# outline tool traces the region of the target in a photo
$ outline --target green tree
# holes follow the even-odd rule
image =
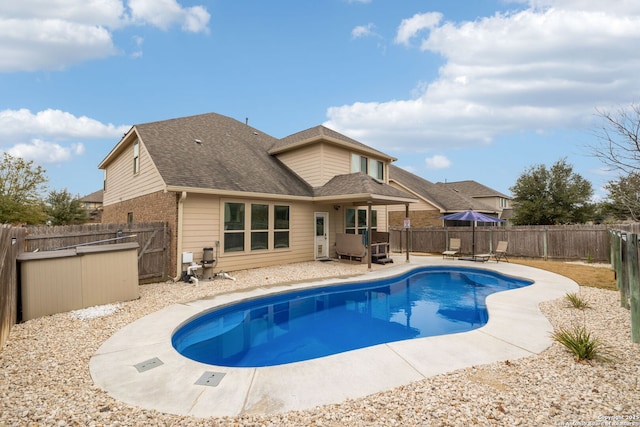
[[[580,223],[584,223],[592,219],[595,207],[590,201],[593,194],[592,184],[578,174],[573,172],[573,167],[567,163],[565,159],[561,159],[548,168],[544,165],[538,165],[531,167],[521,175],[510,189],[514,196],[513,200],[514,212],[513,223],[517,225],[546,225]]]
[[[46,218],[42,196],[46,189],[47,180],[44,169],[40,166],[35,166],[32,161],[27,161],[18,157],[14,157],[7,153],[3,153],[0,163],[0,223],[18,224],[16,223],[37,224],[44,222]]]
[[[60,191],[52,190],[47,199],[47,203],[46,210],[48,218],[52,225],[65,225],[80,224],[86,222],[88,217],[86,212],[77,196],[75,199],[66,188]]]

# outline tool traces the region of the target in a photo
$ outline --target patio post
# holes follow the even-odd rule
[[[409,256],[410,258],[409,251],[409,230],[410,226],[406,228],[406,264],[410,262]],[[405,218],[409,218],[409,205],[407,202],[405,205]]]
[[[372,267],[372,255],[371,253],[372,249],[372,245],[371,241],[372,237],[371,226],[371,219],[372,203],[368,201],[367,208],[368,206],[367,221],[367,237],[368,235],[367,244],[367,254],[368,266],[368,270],[371,271]]]

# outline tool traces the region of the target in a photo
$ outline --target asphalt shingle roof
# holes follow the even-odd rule
[[[336,176],[322,187],[315,189],[270,153],[283,151],[297,144],[330,138],[376,153],[385,158],[390,157],[321,125],[279,140],[234,119],[213,113],[135,125],[134,129],[167,186],[200,189],[210,189],[243,192],[297,196],[315,197],[355,194],[369,194],[379,201],[385,197],[415,200],[409,194],[377,181],[365,174],[359,173]]]
[[[472,195],[474,197],[499,197],[508,198],[508,196],[482,184],[472,180],[466,180],[464,181],[449,182],[443,183],[438,183],[455,190],[468,195]]]
[[[333,130],[321,125],[319,125],[291,135],[281,139],[276,142],[269,152],[273,154],[284,151],[288,149],[305,143],[314,141],[321,138],[328,138],[342,142],[340,143],[351,145],[354,149],[358,149],[379,155],[381,158],[395,159],[388,155]]]
[[[268,149],[276,143],[276,139],[246,124],[231,118],[214,113],[200,115],[136,125],[135,128],[158,170],[168,186],[218,189],[223,190],[299,196],[312,196],[313,190],[304,180],[287,168],[275,157],[268,154]]]
[[[315,189],[315,196],[320,197],[353,194],[375,194],[381,196],[403,198],[412,198],[409,194],[377,180],[367,174],[360,172],[348,174],[336,175],[323,186]]]
[[[392,164],[390,167],[390,179],[394,180],[408,188],[426,200],[436,204],[443,212],[461,211],[462,210],[473,209],[480,212],[494,212],[495,209],[479,200],[472,198],[465,192],[457,191],[453,188],[441,183],[433,183]]]

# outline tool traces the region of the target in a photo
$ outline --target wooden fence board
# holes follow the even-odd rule
[[[57,250],[62,248],[88,244],[93,242],[97,244],[110,244],[134,241],[139,244],[138,265],[139,282],[144,283],[165,280],[168,269],[169,230],[166,223],[158,222],[154,223],[112,224],[92,224],[68,226],[28,226],[28,235],[25,242],[25,250],[30,252],[36,250]],[[126,236],[131,236],[129,241]]]
[[[592,262],[609,262],[611,254],[608,229],[607,225],[587,225],[581,226],[521,226],[515,227],[492,226],[472,227],[438,227],[414,228],[409,231],[411,251],[429,253],[440,253],[446,249],[448,238],[461,238],[461,254],[472,254],[473,239],[475,235],[475,253],[486,253],[496,247],[499,241],[509,241],[507,254],[515,257],[566,260],[580,260]],[[403,229],[396,227],[390,227],[390,243],[392,251],[399,252],[406,247],[404,243],[400,247],[400,233],[407,234]]]

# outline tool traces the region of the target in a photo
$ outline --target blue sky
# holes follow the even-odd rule
[[[587,1],[577,0],[188,0],[25,0],[0,3],[0,150],[31,160],[46,168],[50,189],[68,189],[72,194],[85,195],[102,188],[102,172],[96,167],[131,125],[214,111],[238,119],[278,138],[322,124],[398,158],[397,164],[435,183],[472,179],[509,195],[509,189],[527,168],[541,164],[549,166],[563,158],[593,185],[597,195],[603,196],[602,184],[614,178],[591,153],[598,110],[615,110],[640,99],[640,4],[634,0]]]

